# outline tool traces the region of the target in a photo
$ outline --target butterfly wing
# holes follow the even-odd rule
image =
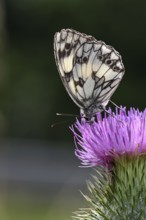
[[[83,44],[89,41],[91,42],[95,40],[92,36],[88,36],[86,35],[70,29],[62,29],[61,31],[56,33],[54,37],[54,52],[56,63],[57,66],[62,80],[66,90],[67,90],[70,96],[73,100],[80,108],[84,108],[84,105],[83,100],[81,100],[78,94],[77,86],[78,82],[77,82],[76,78],[78,74],[75,70],[76,69],[75,64],[75,59],[76,61],[75,55],[76,53]],[[82,76],[80,76],[80,82],[82,82]]]
[[[56,62],[62,80],[66,89],[73,100],[79,107],[83,109],[87,109],[91,107],[97,103],[98,106],[102,105],[107,104],[110,98],[119,84],[124,74],[124,67],[122,63],[121,57],[117,51],[113,47],[106,45],[103,41],[98,41],[94,38],[69,29],[63,30],[55,34],[54,47]]]

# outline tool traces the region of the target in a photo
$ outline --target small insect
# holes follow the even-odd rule
[[[111,46],[107,45],[102,41],[98,41],[93,37],[76,31],[72,29],[62,29],[61,31],[56,33],[54,37],[54,51],[56,63],[61,78],[66,90],[69,94],[72,99],[80,109],[81,115],[86,118],[90,121],[95,114],[100,111],[104,111],[112,95],[118,86],[125,72],[121,57],[119,53]]]

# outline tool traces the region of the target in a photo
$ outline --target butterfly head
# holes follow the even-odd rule
[[[102,103],[96,103],[96,102],[89,107],[88,108],[80,109],[80,112],[82,117],[87,119],[87,121],[90,121],[96,113],[104,111],[109,101],[110,100],[106,101]]]

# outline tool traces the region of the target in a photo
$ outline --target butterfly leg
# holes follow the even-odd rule
[[[113,101],[109,100],[109,102],[110,102],[119,109],[122,110],[120,107],[121,106],[119,106],[115,103]]]

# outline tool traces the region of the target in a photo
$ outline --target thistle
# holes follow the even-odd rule
[[[88,181],[88,188],[90,192],[89,196],[84,195],[85,199],[89,202],[89,208],[83,208],[76,212],[73,218],[81,220],[126,220],[130,219],[135,220],[141,220],[146,219],[146,152],[146,109],[142,112],[133,108],[126,112],[126,108],[119,109],[121,110],[116,109],[116,113],[112,113],[111,109],[109,109],[110,115],[105,114],[103,119],[100,112],[96,115],[96,119],[91,125],[84,120],[77,120],[72,130],[74,134],[76,146],[75,154],[81,161],[81,165],[87,167],[96,167],[96,175],[93,176],[94,182]]]

